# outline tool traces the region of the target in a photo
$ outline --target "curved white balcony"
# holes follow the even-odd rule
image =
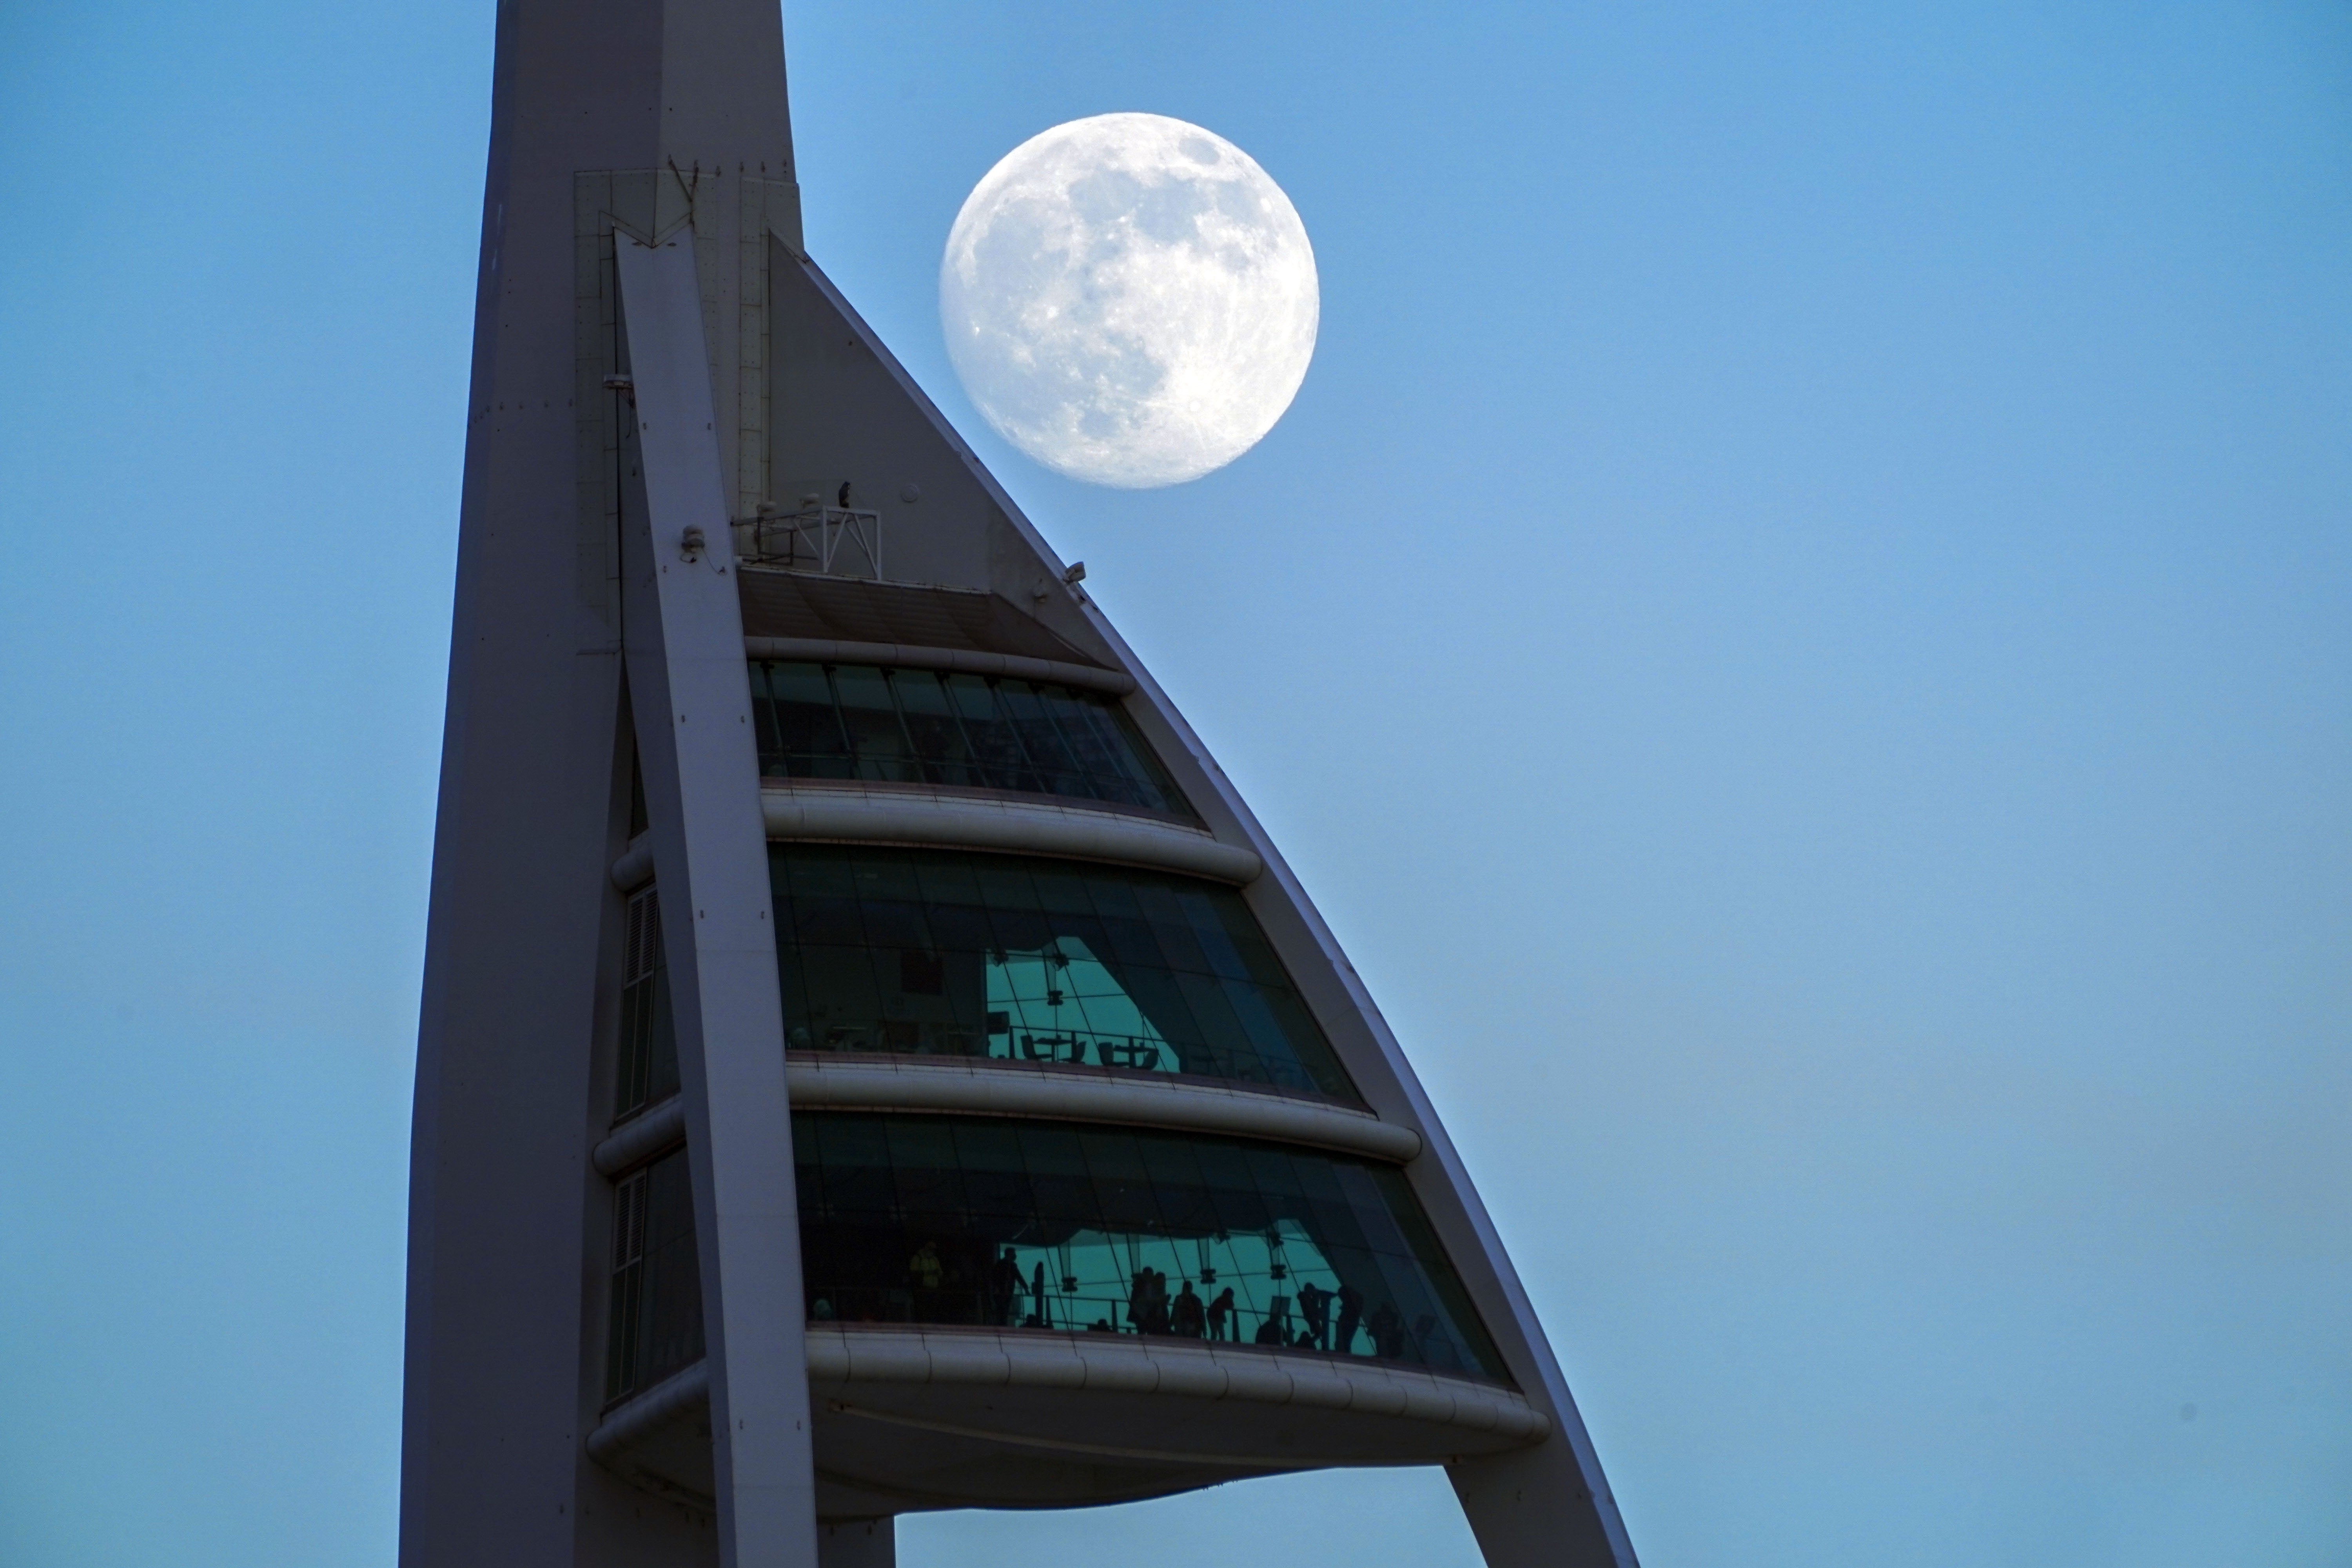
[[[820,638],[746,636],[746,657],[757,660],[789,660],[937,670],[1030,679],[1126,696],[1136,689],[1135,679],[1121,671],[1048,658],[970,650]]]
[[[1198,876],[1238,886],[1255,880],[1264,863],[1253,850],[1223,843],[1203,829],[1154,816],[1034,800],[937,792],[917,786],[763,782],[761,795],[765,831],[770,839],[975,849],[1108,862]],[[643,884],[653,873],[649,837],[641,834],[611,868],[612,881],[625,892]]]
[[[1134,1125],[1305,1144],[1402,1164],[1418,1156],[1423,1144],[1417,1131],[1349,1107],[1295,1096],[1151,1074],[1129,1074],[982,1060],[793,1056],[787,1062],[787,1091],[794,1108],[947,1112]],[[629,1121],[596,1147],[595,1167],[609,1175],[629,1169],[683,1141],[683,1103],[675,1098]]]
[[[1549,1436],[1551,1421],[1517,1392],[1498,1384],[1358,1358],[1132,1335],[864,1326],[811,1326],[806,1340],[822,1514],[864,1516],[936,1508],[1082,1505],[1160,1496],[1242,1477],[1339,1465],[1431,1464],[1530,1445]],[[707,1369],[698,1363],[613,1409],[587,1439],[597,1461],[638,1479],[695,1497],[710,1493]]]
[[[932,792],[918,787],[763,783],[760,795],[768,837],[991,850],[1111,862],[1195,875],[1241,886],[1260,876],[1264,863],[1253,850],[1222,843],[1203,829],[1153,816],[1034,800]]]

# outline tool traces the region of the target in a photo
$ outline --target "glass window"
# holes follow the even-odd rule
[[[1401,1172],[1333,1154],[1184,1134],[969,1118],[814,1112],[793,1117],[807,1310],[812,1321],[940,1323],[1185,1337],[1373,1357],[1499,1379],[1502,1365]]]
[[[656,891],[649,888],[632,898],[628,905],[625,939],[615,1114],[616,1120],[676,1093],[679,1086],[678,1063]]]
[[[769,847],[789,1049],[950,1055],[1195,1075],[1355,1100],[1354,1090],[1240,896],[1230,889],[1181,877],[1054,859],[778,842]]]
[[[817,665],[772,662],[751,665],[751,689],[758,740],[766,773],[768,757],[791,758],[794,766],[772,770],[804,777],[842,779],[855,776],[849,738],[824,669]]]
[[[1190,809],[1114,700],[1105,694],[1048,683],[978,675],[789,661],[754,661],[751,684],[762,776],[921,784],[1049,795],[1191,816]]]
[[[691,1191],[685,1152],[680,1150],[621,1180],[616,1190],[615,1236],[610,1300],[607,1401],[622,1398],[701,1358],[704,1351],[704,1331]]]
[[[928,776],[903,724],[887,671],[866,667],[839,667],[828,670],[835,698],[855,763],[855,776],[862,780],[899,783],[937,783],[944,781]]]

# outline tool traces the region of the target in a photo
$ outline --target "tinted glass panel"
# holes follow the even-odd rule
[[[1188,807],[1112,699],[1098,692],[1014,679],[857,666],[760,660],[751,666],[751,689],[763,776],[922,784],[1050,795],[1190,816]]]
[[[807,1307],[812,1321],[921,1322],[1173,1336],[1318,1350],[1501,1378],[1501,1363],[1401,1173],[1337,1155],[1181,1134],[965,1118],[818,1113],[793,1118]]]
[[[1215,884],[1144,871],[1019,857],[778,843],[769,847],[787,1035],[790,1049],[957,1055],[1197,1075],[1354,1100],[1352,1088],[1238,893]]]
[[[615,1113],[616,1120],[676,1093],[679,1086],[677,1057],[667,969],[663,952],[657,892],[649,889],[635,896],[629,903],[625,935]]]
[[[704,1336],[695,1229],[687,1159],[682,1149],[623,1179],[616,1187],[615,1232],[610,1310],[607,1397],[614,1400],[649,1385],[703,1356]]]

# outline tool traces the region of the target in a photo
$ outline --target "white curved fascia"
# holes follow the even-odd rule
[[[1097,1074],[950,1058],[937,1061],[795,1057],[787,1061],[788,1095],[795,1107],[955,1112],[1112,1123],[1250,1137],[1312,1145],[1403,1164],[1420,1154],[1423,1142],[1416,1131],[1348,1107],[1273,1093],[1147,1074]]]
[[[760,797],[769,838],[959,847],[1113,862],[1185,873],[1242,886],[1255,879],[1264,868],[1260,856],[1249,849],[1221,843],[1204,830],[1142,816],[1029,801],[1002,800],[831,785],[814,788],[763,787]]]
[[[599,1173],[610,1178],[683,1143],[685,1137],[684,1096],[674,1095],[641,1112],[603,1139],[593,1151],[592,1162]]]
[[[659,1430],[681,1413],[708,1405],[709,1395],[709,1367],[706,1360],[695,1362],[611,1410],[589,1434],[585,1444],[590,1456],[601,1463],[613,1465],[623,1451],[645,1436]]]
[[[610,869],[610,878],[615,889],[625,894],[633,891],[652,878],[654,868],[650,832],[638,834],[631,840],[622,855],[615,859]]]
[[[1417,1422],[1477,1435],[1495,1447],[1538,1443],[1551,1432],[1550,1419],[1517,1392],[1503,1385],[1357,1358],[1126,1335],[926,1327],[809,1325],[803,1339],[811,1384],[848,1392],[857,1385],[944,1385],[1167,1396],[1352,1414]],[[601,1463],[616,1464],[629,1447],[708,1400],[708,1363],[697,1362],[610,1411],[587,1437],[588,1452]],[[1219,1458],[1289,1468],[1297,1457],[1219,1454]]]
[[[1402,1164],[1418,1156],[1423,1145],[1417,1131],[1351,1108],[1272,1093],[1143,1074],[1103,1075],[1010,1064],[794,1056],[787,1060],[787,1095],[793,1108],[975,1114],[1116,1124],[1253,1138],[1317,1147]],[[596,1146],[592,1160],[600,1173],[614,1176],[680,1144],[685,1137],[681,1098],[674,1097],[625,1123]]]
[[[1280,1352],[1165,1338],[980,1329],[843,1327],[811,1324],[805,1333],[812,1384],[921,1384],[1156,1394],[1349,1412],[1459,1427],[1512,1443],[1538,1443],[1551,1431],[1549,1418],[1515,1390],[1496,1384],[1351,1357]]]
[[[977,651],[828,639],[747,636],[744,640],[748,658],[867,665],[1012,677],[1125,695],[1137,689],[1134,679],[1121,671],[1057,660]]]

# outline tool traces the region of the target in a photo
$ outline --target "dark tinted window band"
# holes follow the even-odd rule
[[[1042,681],[970,673],[760,659],[751,665],[751,685],[762,776],[913,784],[1052,795],[1190,816],[1189,808],[1113,700],[1105,693]]]
[[[680,1149],[620,1181],[615,1191],[615,1226],[610,1292],[606,1393],[608,1402],[620,1399],[701,1358],[705,1344],[695,1226],[686,1152]]]
[[[772,843],[770,856],[788,1048],[798,1050],[951,1055],[1194,1075],[1355,1100],[1354,1089],[1241,896],[1228,888],[1180,876],[1060,860],[989,854]]]
[[[1503,1380],[1502,1364],[1409,1187],[1398,1171],[1332,1154],[1202,1136],[973,1118],[803,1112],[793,1119],[808,1311],[812,1322],[909,1322],[1140,1334],[1311,1349]]]

